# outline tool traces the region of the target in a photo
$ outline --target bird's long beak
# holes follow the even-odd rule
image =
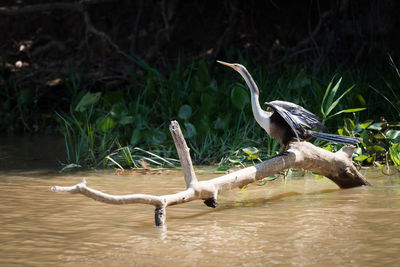
[[[218,63],[225,65],[232,68],[236,70],[236,66],[233,64],[221,61],[217,60]]]

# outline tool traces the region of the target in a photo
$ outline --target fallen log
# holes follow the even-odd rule
[[[73,186],[64,187],[62,186],[52,186],[51,191],[62,192],[79,193],[95,200],[110,204],[131,204],[135,203],[148,204],[155,206],[155,222],[156,226],[161,226],[165,225],[166,215],[166,207],[191,201],[201,199],[207,206],[216,208],[217,204],[217,197],[219,193],[249,184],[267,177],[289,168],[299,168],[316,172],[328,178],[337,184],[341,188],[348,188],[366,185],[370,185],[366,179],[360,174],[353,164],[352,159],[352,155],[354,150],[354,146],[346,146],[334,153],[318,147],[305,141],[290,143],[287,154],[273,158],[253,166],[242,169],[226,175],[205,181],[198,181],[193,168],[188,148],[184,139],[178,123],[173,120],[170,125],[170,130],[174,140],[181,163],[186,184],[186,189],[178,193],[160,196],[145,194],[113,195],[107,194],[91,188],[86,185],[85,179],[80,183]]]

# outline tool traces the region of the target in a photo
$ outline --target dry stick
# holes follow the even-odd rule
[[[187,145],[177,121],[171,121],[169,128],[173,138],[178,154],[184,174],[186,185],[187,188],[191,187],[195,184],[198,183],[194,170],[191,159],[189,151],[190,150]]]
[[[258,164],[220,177],[205,181],[198,182],[193,172],[188,148],[184,149],[187,143],[181,142],[184,139],[177,123],[172,121],[170,127],[178,152],[182,158],[182,166],[184,170],[187,189],[174,194],[159,196],[144,194],[118,195],[110,195],[86,186],[86,181],[76,185],[67,187],[55,186],[51,188],[53,191],[62,192],[79,193],[95,200],[111,204],[125,204],[138,203],[154,205],[156,207],[155,214],[155,222],[157,226],[165,225],[166,211],[167,206],[179,204],[199,199],[206,200],[216,200],[217,194],[221,192],[240,187],[272,175],[289,168],[300,168],[309,170],[320,173],[333,181],[341,188],[350,188],[369,184],[354,166],[352,162],[353,146],[346,146],[335,153],[325,150],[305,141],[290,143],[287,155],[276,157]]]

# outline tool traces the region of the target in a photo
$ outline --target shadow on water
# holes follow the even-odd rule
[[[29,136],[31,137],[23,136],[0,136],[0,170],[5,170],[9,171],[14,170],[33,170],[42,169],[59,170],[61,167],[60,161],[65,160],[65,149],[63,141],[63,138],[59,137],[45,136]]]
[[[336,188],[338,189],[326,189],[303,193],[293,191],[291,192],[286,192],[272,196],[269,198],[259,198],[243,199],[239,201],[230,202],[226,200],[222,203],[218,205],[217,209],[212,209],[185,216],[179,217],[168,217],[168,219],[184,219],[200,217],[204,215],[225,210],[240,208],[245,207],[263,207],[266,203],[271,203],[295,196],[310,195],[316,195],[340,191],[345,189]]]

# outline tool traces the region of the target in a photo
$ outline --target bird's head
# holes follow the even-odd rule
[[[246,68],[242,65],[237,63],[229,63],[217,60],[218,63],[225,65],[232,68],[238,72],[243,76],[244,76],[245,71],[247,72]]]
[[[229,63],[217,60],[218,63],[225,65],[232,68],[238,72],[243,77],[251,92],[257,94],[258,96],[259,92],[258,88],[250,74],[244,66],[240,64],[236,63]]]

